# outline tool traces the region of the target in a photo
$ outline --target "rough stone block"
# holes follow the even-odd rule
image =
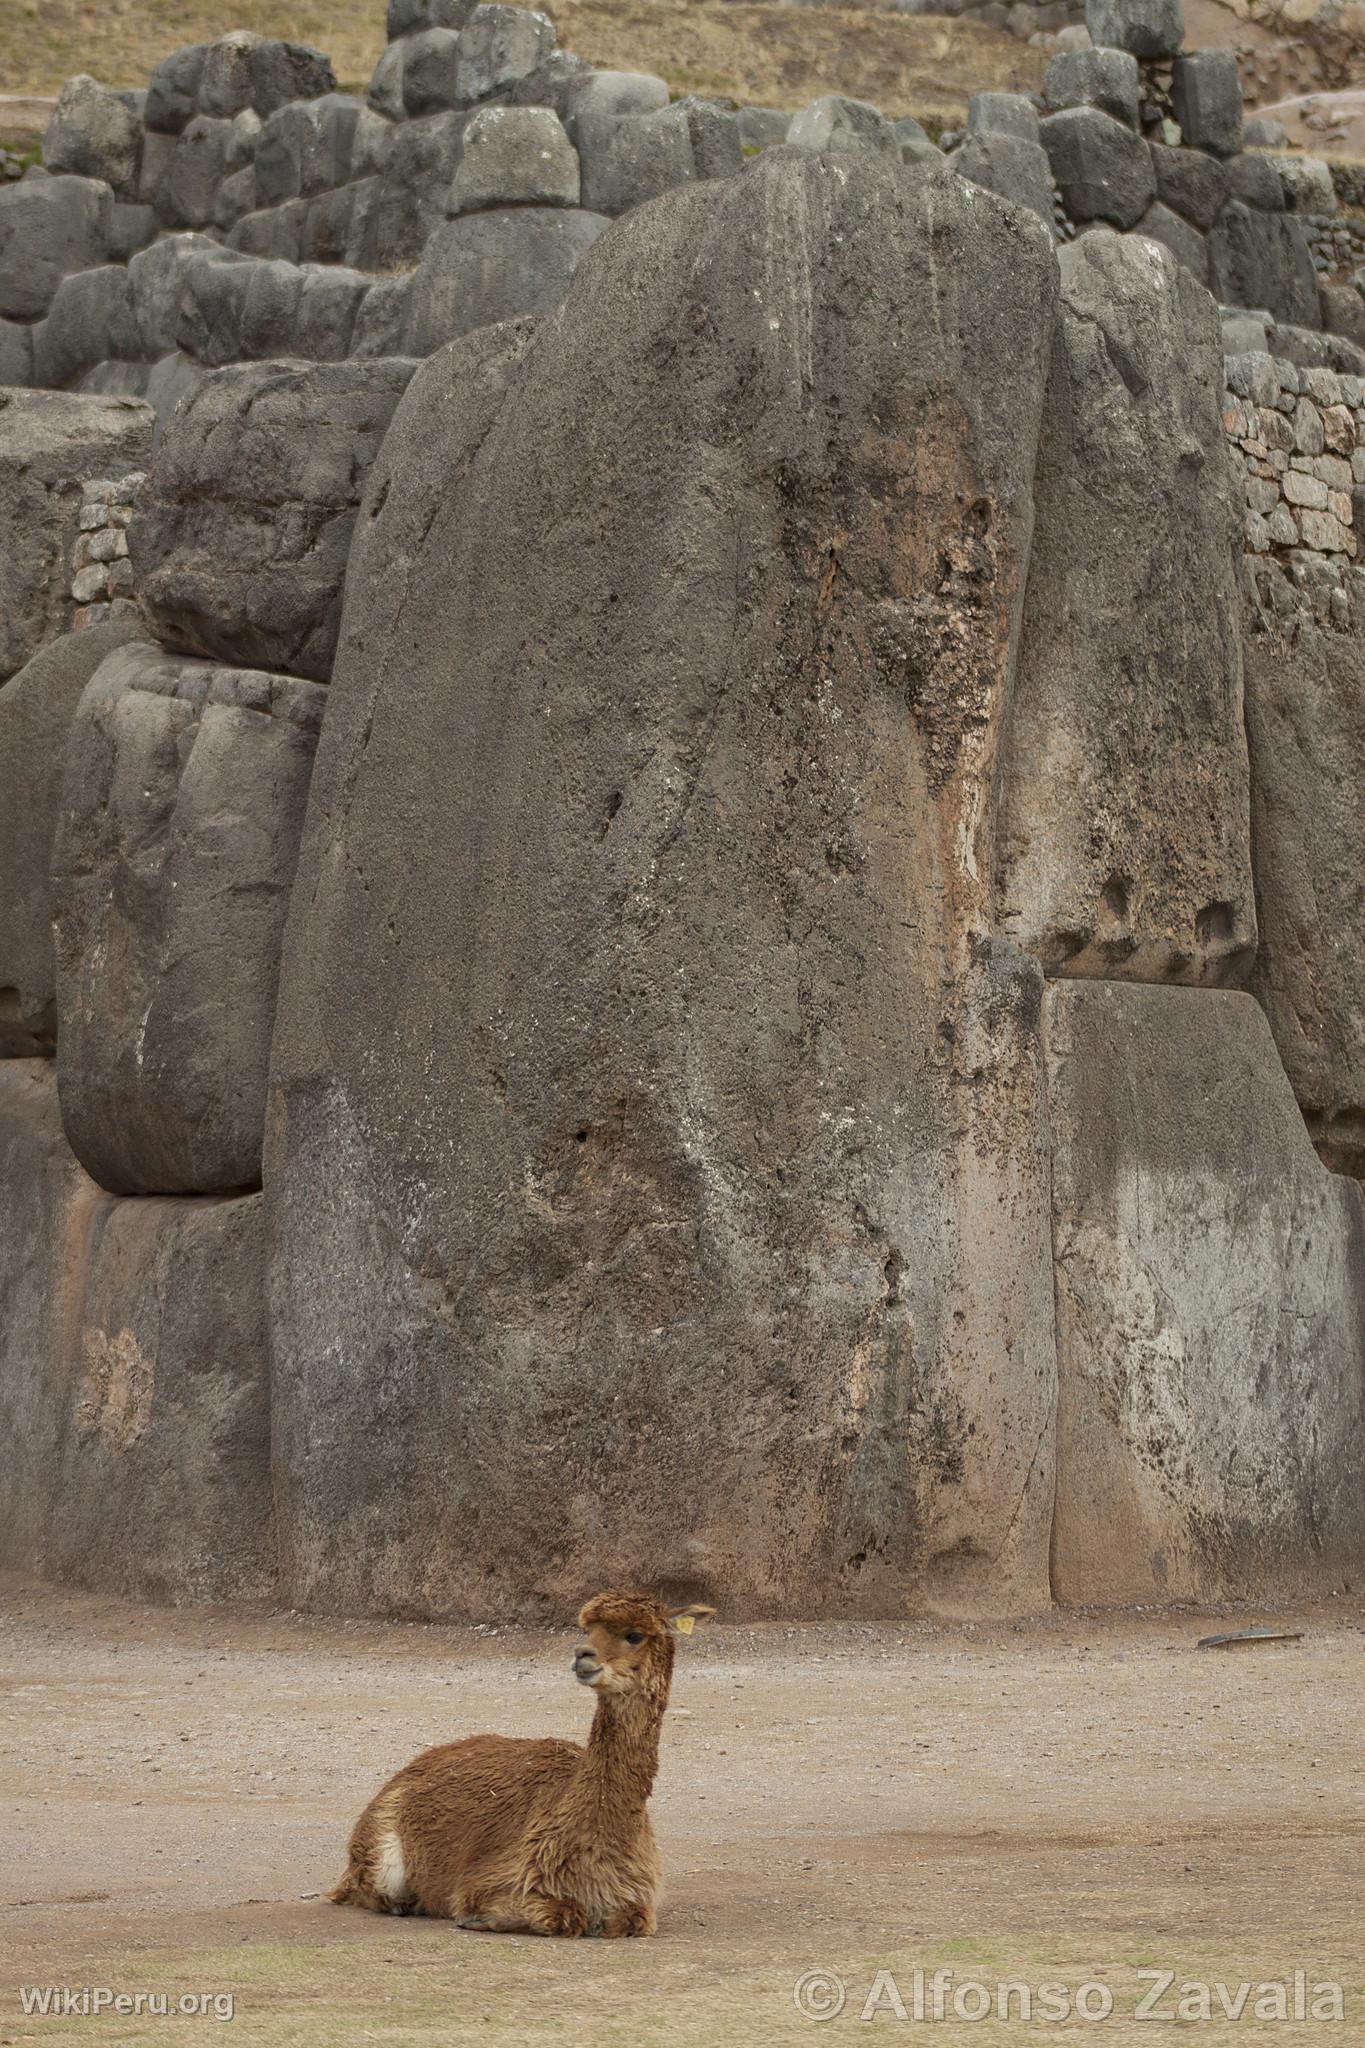
[[[1365,663],[1357,640],[1296,617],[1292,635],[1261,613],[1245,642],[1246,716],[1251,763],[1252,843],[1262,938],[1249,987],[1263,1005],[1309,1132],[1325,1163],[1337,1171],[1365,1179],[1365,892],[1358,867],[1359,820],[1365,807]]]
[[[336,93],[337,82],[331,61],[324,53],[309,45],[268,38],[256,42],[251,59],[251,108],[263,120],[286,102],[309,101]]]
[[[120,477],[149,467],[153,418],[150,408],[136,400],[57,392],[0,390],[0,681],[5,681],[71,623],[71,560],[80,518],[82,484],[93,478]]]
[[[1154,243],[1097,231],[1060,250],[1062,305],[1036,494],[1036,523],[1010,732],[1003,760],[997,927],[1041,960],[1050,975],[1224,984],[1245,978],[1257,930],[1248,838],[1248,774],[1242,718],[1236,535],[1239,513],[1221,423],[1223,357],[1218,312],[1204,289]]]
[[[141,332],[135,315],[129,271],[124,265],[112,264],[66,276],[60,283],[46,317],[33,330],[33,383],[53,389],[68,385],[82,373],[108,358],[134,362],[142,356]]]
[[[855,99],[833,95],[817,98],[792,116],[786,137],[789,146],[813,153],[898,156],[900,144],[893,127],[875,106]]]
[[[970,135],[951,158],[952,168],[963,177],[1003,197],[1027,206],[1050,226],[1053,218],[1053,198],[1049,159],[1039,144],[1006,132],[988,130]]]
[[[144,122],[147,130],[172,136],[180,133],[197,110],[199,86],[210,44],[201,43],[178,49],[160,63],[152,73],[144,107]]]
[[[1158,242],[1203,284],[1207,287],[1209,275],[1208,255],[1204,237],[1184,219],[1157,200],[1145,213],[1134,231]]]
[[[43,138],[43,164],[51,171],[104,180],[122,200],[134,200],[138,190],[143,129],[141,121],[117,94],[105,90],[89,75],[81,74],[65,82]]]
[[[578,206],[580,183],[578,157],[559,119],[548,109],[499,107],[480,109],[465,131],[461,158],[452,183],[449,208],[452,214],[470,213],[510,204]]]
[[[311,100],[290,102],[266,119],[255,152],[257,200],[261,207],[275,207],[294,197],[305,197],[345,184],[351,175],[354,136],[363,101],[336,93]]]
[[[258,259],[220,248],[213,257],[193,256],[186,264],[181,276],[176,333],[176,345],[208,368],[289,355],[296,330],[303,284],[301,268],[293,262]]]
[[[96,1190],[74,1161],[62,1135],[50,1062],[0,1062],[0,1198],[11,1221],[0,1254],[0,1430],[7,1448],[6,1487],[0,1490],[0,1562],[54,1579],[144,1600],[195,1603],[266,1596],[274,1575],[261,1198],[224,1201],[117,1200]]]
[[[1365,1213],[1360,1188],[1323,1170],[1309,1144],[1262,1012],[1247,995],[1101,983],[1049,986],[1046,1005],[1057,1285],[1058,1433],[1052,1584],[1059,1599],[1088,1603],[1200,1601],[1335,1590],[1357,1578],[1365,1550],[1365,1501],[1358,1475],[1362,1414],[1361,1332],[1365,1324]]]
[[[1321,317],[1317,275],[1301,221],[1287,214],[1268,214],[1233,200],[1223,208],[1208,234],[1210,287],[1222,303],[1269,311],[1276,319],[1306,327],[1318,327]]]
[[[1025,94],[1000,91],[979,91],[969,98],[967,125],[969,136],[1004,134],[1036,145],[1039,140],[1039,115],[1033,103]]]
[[[195,114],[179,135],[168,171],[157,186],[155,204],[158,218],[170,228],[203,228],[212,222],[220,186],[228,174],[227,161],[231,138],[232,122],[226,118]]]
[[[608,224],[601,214],[561,208],[517,207],[463,216],[438,229],[428,241],[413,284],[408,350],[419,357],[476,328],[524,316],[539,317],[559,305],[582,258]]]
[[[1149,146],[1159,200],[1198,228],[1205,229],[1211,226],[1228,197],[1228,179],[1226,167],[1216,159],[1198,151],[1171,147],[1154,141]]]
[[[352,337],[358,312],[373,282],[369,276],[337,264],[305,265],[291,352],[308,361],[339,361],[351,353]]]
[[[126,264],[134,254],[151,244],[158,232],[158,223],[154,208],[149,205],[117,202],[112,208],[108,253],[111,261]]]
[[[213,238],[199,234],[167,235],[131,257],[128,268],[133,308],[141,339],[141,355],[153,360],[175,349],[180,292],[186,268],[194,261],[215,260],[221,252]]]
[[[1067,213],[1075,222],[1104,221],[1124,229],[1134,227],[1155,196],[1155,177],[1148,147],[1132,130],[1097,107],[1088,105],[1070,108],[1047,117],[1041,124],[1042,140]]]
[[[662,78],[649,74],[593,69],[579,75],[569,85],[563,119],[572,140],[578,141],[576,126],[578,118],[652,113],[665,108],[670,104],[669,87]]]
[[[221,370],[206,376],[165,433],[128,536],[141,600],[159,639],[178,650],[324,680],[330,675],[351,535],[366,474],[414,365],[406,361],[340,364],[267,363]]]
[[[403,108],[410,117],[454,108],[460,100],[456,77],[459,48],[459,36],[449,29],[433,28],[416,33],[405,41],[402,78]]]
[[[1285,196],[1282,180],[1274,164],[1268,157],[1251,153],[1240,153],[1228,159],[1226,167],[1229,192],[1235,198],[1248,205],[1272,212],[1285,210]]]
[[[1236,52],[1231,49],[1202,50],[1177,59],[1173,68],[1172,104],[1186,144],[1224,159],[1242,148],[1242,92]]]
[[[404,116],[403,78],[406,45],[402,40],[391,42],[379,59],[369,84],[366,97],[370,109],[389,120],[398,120]]]
[[[366,272],[385,272],[418,263],[427,240],[427,226],[416,194],[383,178],[360,180],[354,187],[346,241],[340,257],[346,264]]]
[[[32,331],[30,326],[0,319],[0,387],[11,386],[24,387],[33,382]]]
[[[89,627],[53,639],[0,690],[0,1059],[51,1055],[57,1039],[50,878],[52,845],[60,804],[67,734],[83,689],[106,655],[140,633],[135,621]]]
[[[227,233],[226,245],[229,250],[247,255],[296,264],[304,260],[304,242],[309,226],[311,202],[296,197],[279,205],[252,211],[242,216]]]
[[[57,969],[58,1069],[65,1131],[78,1158],[100,1186],[120,1194],[215,1193],[258,1186],[267,1071],[282,936],[324,696],[319,684],[176,658],[142,640],[107,655],[82,697],[67,740],[62,806],[53,849],[52,890]]]
[[[1054,112],[1081,105],[1092,105],[1132,128],[1138,126],[1139,82],[1138,60],[1126,51],[1107,47],[1059,53],[1051,59],[1044,77],[1043,94],[1049,110]]]
[[[0,185],[0,316],[23,321],[40,318],[47,310],[63,275],[104,263],[107,254],[112,223],[113,193],[105,182],[73,176],[26,177],[19,182]]]
[[[1338,205],[1330,168],[1324,160],[1311,156],[1286,154],[1267,159],[1279,177],[1285,205],[1292,212],[1322,217],[1335,214]]]
[[[406,348],[413,278],[411,273],[379,280],[372,285],[357,313],[352,337],[351,354],[359,359],[401,355]]]
[[[459,34],[456,79],[458,101],[467,105],[506,89],[538,68],[554,48],[554,28],[547,16],[533,10],[502,4],[477,5]]]
[[[1175,57],[1180,50],[1184,35],[1182,0],[1085,0],[1085,24],[1095,47],[1110,47],[1126,51],[1144,62],[1162,61]]]
[[[1025,1608],[1046,1599],[1054,1389],[1046,1160],[1039,1118],[1039,968],[990,940],[991,825],[981,807],[1008,690],[1056,291],[1053,241],[1042,224],[953,175],[779,151],[730,180],[686,188],[615,225],[535,336],[480,331],[423,365],[381,451],[348,580],[347,627],[298,877],[310,915],[291,921],[275,1044],[268,1158],[276,1455],[290,1598],[382,1607],[401,1582],[410,1611],[548,1611],[587,1574],[687,1582],[750,1614]]]

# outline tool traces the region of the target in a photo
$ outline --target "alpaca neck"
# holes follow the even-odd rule
[[[628,1830],[637,1827],[651,1793],[658,1766],[660,1730],[667,1697],[623,1696],[600,1695],[579,1776],[579,1790],[598,1827]]]

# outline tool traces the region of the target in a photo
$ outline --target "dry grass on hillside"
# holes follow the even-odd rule
[[[597,64],[661,73],[677,92],[692,90],[790,108],[828,90],[871,99],[891,114],[960,115],[969,93],[979,88],[1037,83],[1042,69],[1040,54],[1003,33],[962,21],[830,8],[740,4],[697,4],[697,0],[549,0],[563,45]],[[0,93],[52,94],[76,71],[89,71],[111,86],[139,86],[165,53],[238,27],[310,42],[331,54],[341,83],[352,90],[366,83],[383,46],[383,0],[135,0],[0,0]]]

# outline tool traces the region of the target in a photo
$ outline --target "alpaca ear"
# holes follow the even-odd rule
[[[674,1629],[681,1634],[690,1634],[695,1626],[703,1625],[714,1617],[715,1610],[711,1607],[703,1604],[695,1604],[671,1612],[667,1617]]]

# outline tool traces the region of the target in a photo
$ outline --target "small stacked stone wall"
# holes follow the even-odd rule
[[[137,494],[146,474],[136,470],[121,478],[93,480],[84,485],[78,521],[79,530],[73,551],[72,599],[76,607],[72,623],[76,629],[123,617],[135,617],[138,610],[133,598],[134,578],[126,536]]]
[[[1358,565],[1360,531],[1365,525],[1365,379],[1324,369],[1304,369],[1262,353],[1227,358],[1223,422],[1244,499],[1244,543],[1263,604],[1277,616],[1306,610],[1321,624],[1346,632],[1365,626],[1365,566]]]

